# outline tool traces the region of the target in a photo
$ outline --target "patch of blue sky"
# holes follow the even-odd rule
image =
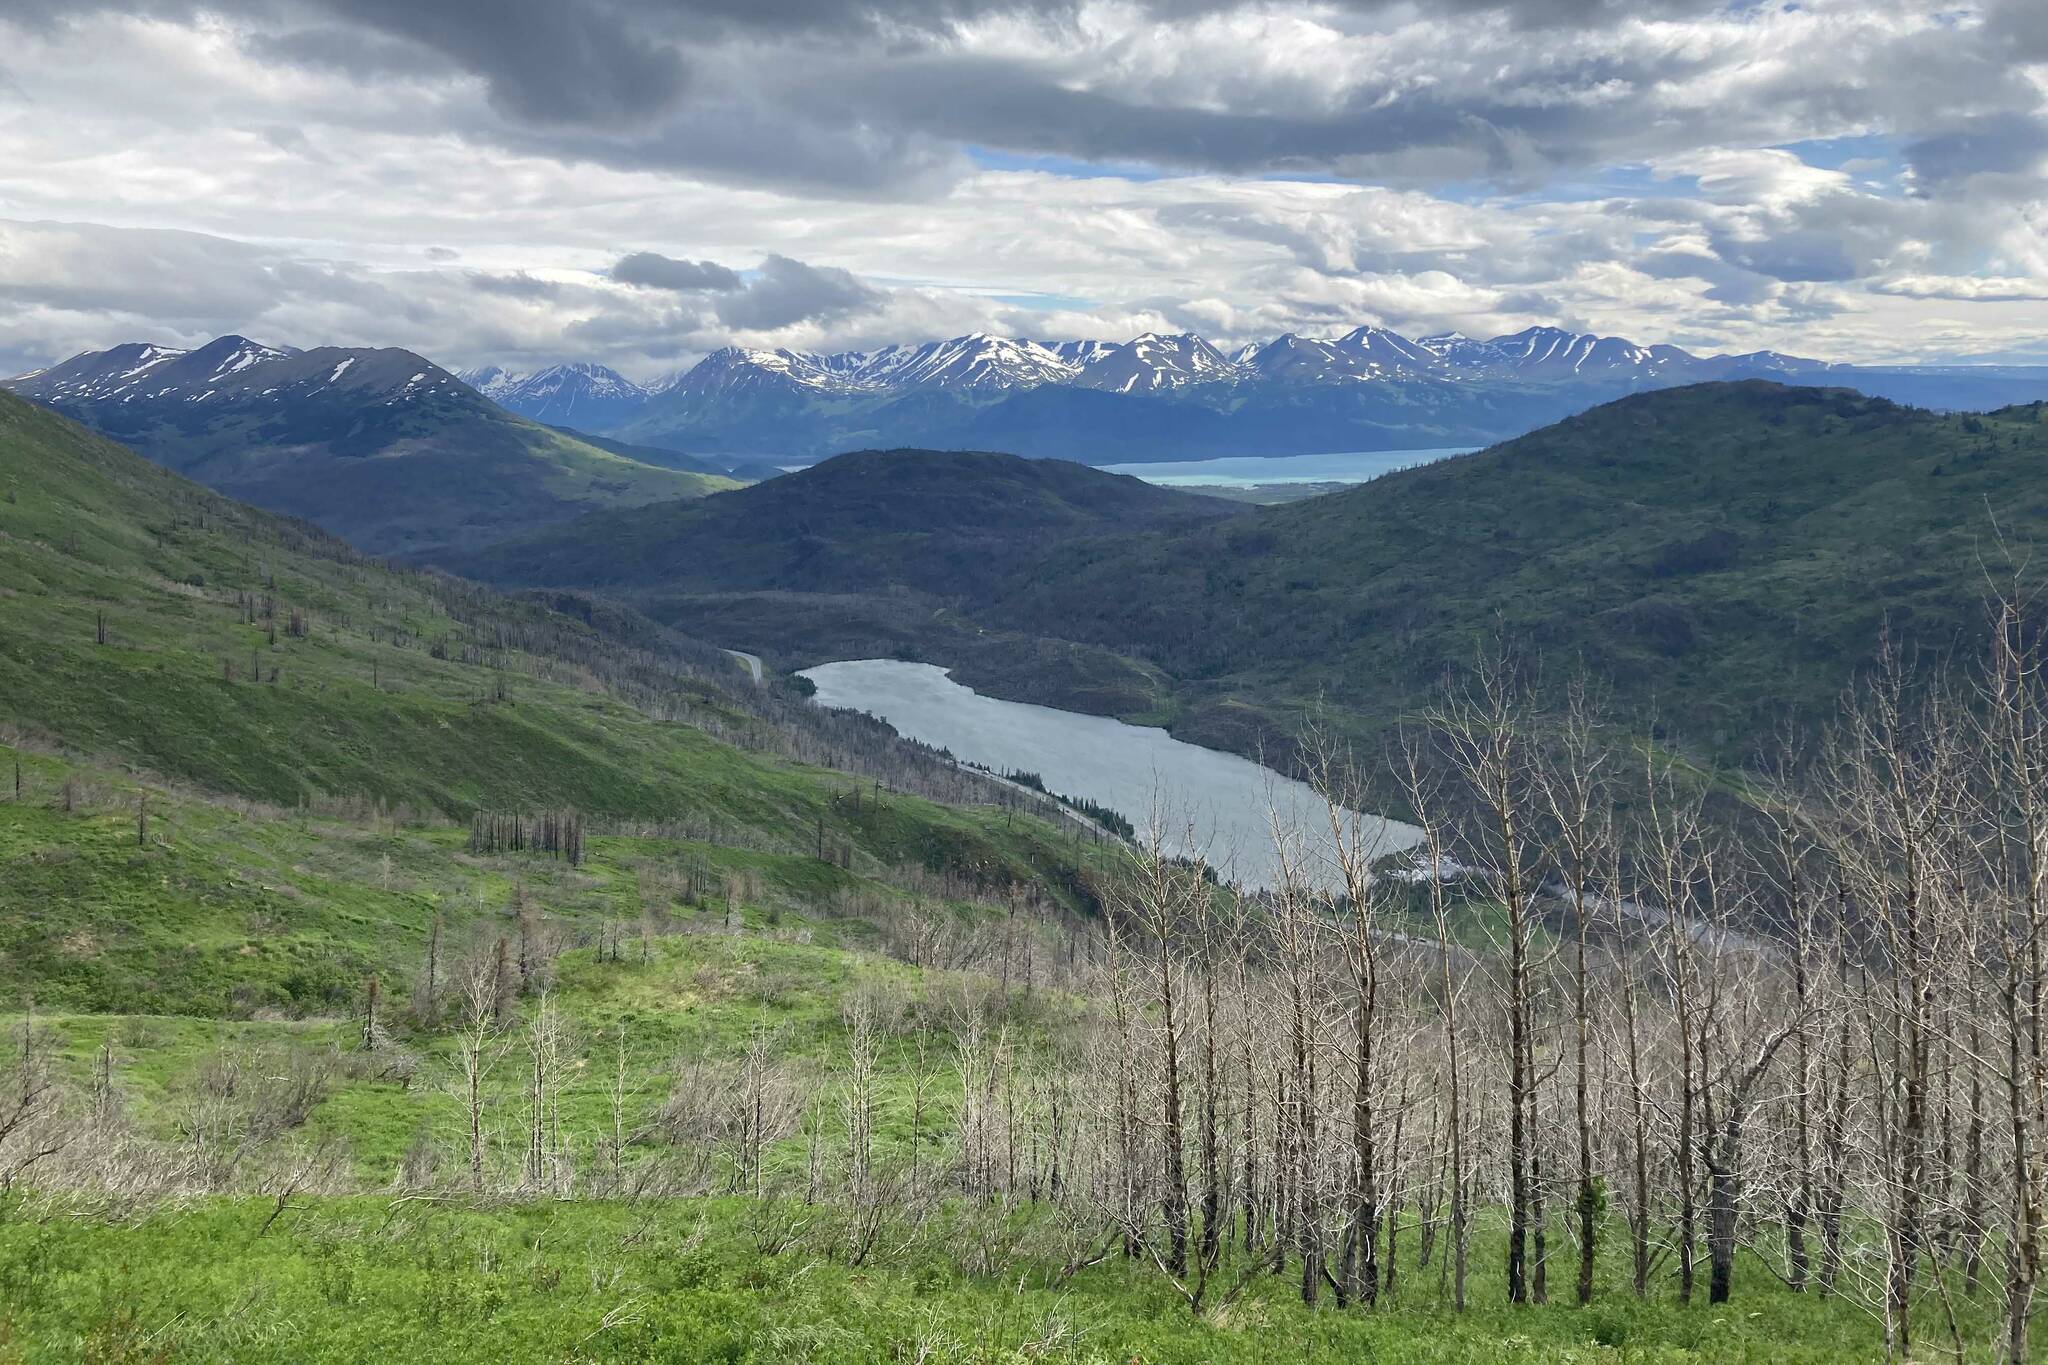
[[[1431,188],[1437,197],[1462,203],[1490,203],[1512,207],[1553,203],[1579,203],[1613,199],[1671,199],[1696,197],[1700,190],[1697,178],[1690,175],[1661,174],[1642,162],[1596,168],[1561,170],[1536,186],[1509,185],[1482,179],[1450,182]]]
[[[972,145],[965,150],[977,166],[990,170],[1039,172],[1074,179],[1114,178],[1140,182],[1209,175],[1215,172],[1162,166],[1149,163],[1086,160],[1050,154],[1016,153]],[[1258,181],[1331,185],[1353,185],[1361,183],[1356,177],[1303,170],[1265,172],[1240,178]]]
[[[1793,153],[1809,166],[1837,171],[1855,163],[1859,172],[1866,172],[1871,165],[1882,165],[1891,174],[1903,167],[1902,140],[1894,134],[1871,133],[1828,138],[1810,139],[1777,145],[1774,149]]]
[[[1149,181],[1170,178],[1174,172],[1144,163],[1097,162],[1050,154],[1015,153],[971,144],[965,151],[977,166],[987,170],[1037,172],[1072,179],[1113,178],[1136,181]]]
[[[1909,184],[1904,175],[1907,168],[1903,139],[1893,134],[1875,133],[1791,142],[1775,148],[1797,156],[1808,165],[1849,175],[1861,191],[1881,197],[1902,198],[1909,193]]]

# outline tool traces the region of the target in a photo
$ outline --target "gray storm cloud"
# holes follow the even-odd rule
[[[624,255],[610,269],[611,278],[623,284],[681,292],[732,291],[743,287],[738,272],[710,261],[691,261],[674,259],[655,252],[643,251]]]
[[[832,319],[874,310],[883,302],[883,294],[844,269],[815,267],[786,257],[770,255],[744,289],[718,300],[717,316],[730,327],[745,330],[772,330],[802,321]]]

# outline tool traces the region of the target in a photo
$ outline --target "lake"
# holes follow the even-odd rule
[[[1476,448],[1438,448],[1394,451],[1344,452],[1265,457],[1222,457],[1204,460],[1124,463],[1100,466],[1108,472],[1129,475],[1161,486],[1219,485],[1243,487],[1287,483],[1362,483],[1391,472],[1467,453]]]
[[[801,671],[815,686],[819,705],[868,712],[890,723],[901,734],[947,750],[957,758],[994,769],[1036,772],[1051,792],[1094,800],[1126,816],[1142,831],[1150,828],[1157,792],[1172,849],[1190,852],[1181,834],[1192,820],[1196,838],[1225,877],[1255,886],[1271,886],[1277,877],[1270,832],[1269,811],[1300,827],[1327,882],[1331,841],[1325,807],[1310,788],[1241,757],[1185,743],[1156,728],[984,696],[951,679],[943,668],[928,664],[873,659],[829,663]],[[1414,846],[1421,835],[1410,825],[1363,816],[1383,854]]]

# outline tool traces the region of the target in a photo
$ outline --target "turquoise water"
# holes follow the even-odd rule
[[[1267,457],[1222,457],[1208,460],[1126,463],[1102,466],[1108,472],[1129,475],[1162,486],[1208,485],[1247,486],[1283,483],[1362,483],[1387,473],[1467,453],[1476,448],[1462,447],[1384,451],[1343,452]]]

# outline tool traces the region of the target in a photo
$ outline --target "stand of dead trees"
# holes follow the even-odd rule
[[[1593,1302],[1608,1241],[1629,1293],[1731,1301],[1742,1272],[1779,1277],[1795,1292],[1856,1297],[1882,1322],[1888,1349],[1964,1351],[1956,1296],[1999,1300],[2004,1358],[2024,1361],[2041,1272],[2048,983],[2048,689],[2025,611],[2001,607],[1990,662],[1975,677],[1916,676],[1889,645],[1802,782],[1758,789],[1741,811],[1723,815],[1656,750],[1625,777],[1585,687],[1537,723],[1509,663],[1494,660],[1433,714],[1400,763],[1419,826],[1396,859],[1354,811],[1363,799],[1348,766],[1327,745],[1305,744],[1328,829],[1275,826],[1279,879],[1270,891],[1229,899],[1154,843],[1137,848],[1098,963],[1099,1037],[1075,1081],[1091,1119],[1066,1167],[1129,1254],[1154,1261],[1199,1311],[1226,1270],[1290,1271],[1304,1301],[1368,1310],[1393,1289],[1404,1230],[1443,1297],[1465,1306],[1475,1223],[1504,1231],[1499,1291],[1511,1303],[1543,1303],[1567,1265],[1576,1303]]]
[[[606,1039],[602,1130],[573,1132],[576,1043],[549,996],[537,920],[520,902],[513,931],[428,974],[428,1007],[453,1034],[449,1147],[472,1192],[731,1193],[760,1199],[764,1248],[826,1227],[848,1261],[881,1260],[943,1218],[980,1274],[1004,1268],[1025,1205],[1068,1234],[1064,1273],[1119,1255],[1152,1269],[1197,1313],[1215,1313],[1274,1275],[1310,1305],[1357,1313],[1425,1295],[1462,1311],[1477,1294],[1519,1305],[1655,1294],[1730,1303],[1762,1279],[1867,1306],[1892,1352],[1966,1351],[1958,1300],[1996,1309],[2002,1358],[2028,1360],[2048,1199],[2048,685],[2032,612],[2012,601],[1997,609],[1988,658],[1972,670],[1920,676],[1888,645],[1812,762],[1714,799],[1660,747],[1631,744],[1583,686],[1539,716],[1512,662],[1491,659],[1405,738],[1388,765],[1415,823],[1393,828],[1358,814],[1386,781],[1327,740],[1302,744],[1317,808],[1273,823],[1274,884],[1254,891],[1226,887],[1164,810],[1124,853],[1097,925],[1049,951],[1019,913],[967,951],[939,919],[906,916],[895,941],[924,984],[851,1000],[831,1059],[758,1030],[736,1052],[651,1062]],[[32,1042],[0,1074],[0,1174],[34,1151],[53,1107]],[[580,845],[580,823],[482,817],[473,837],[491,848]]]
[[[542,853],[565,860],[574,867],[582,863],[584,843],[584,817],[572,811],[529,815],[522,813],[480,812],[472,817],[469,844],[470,852],[478,854],[530,851]]]

